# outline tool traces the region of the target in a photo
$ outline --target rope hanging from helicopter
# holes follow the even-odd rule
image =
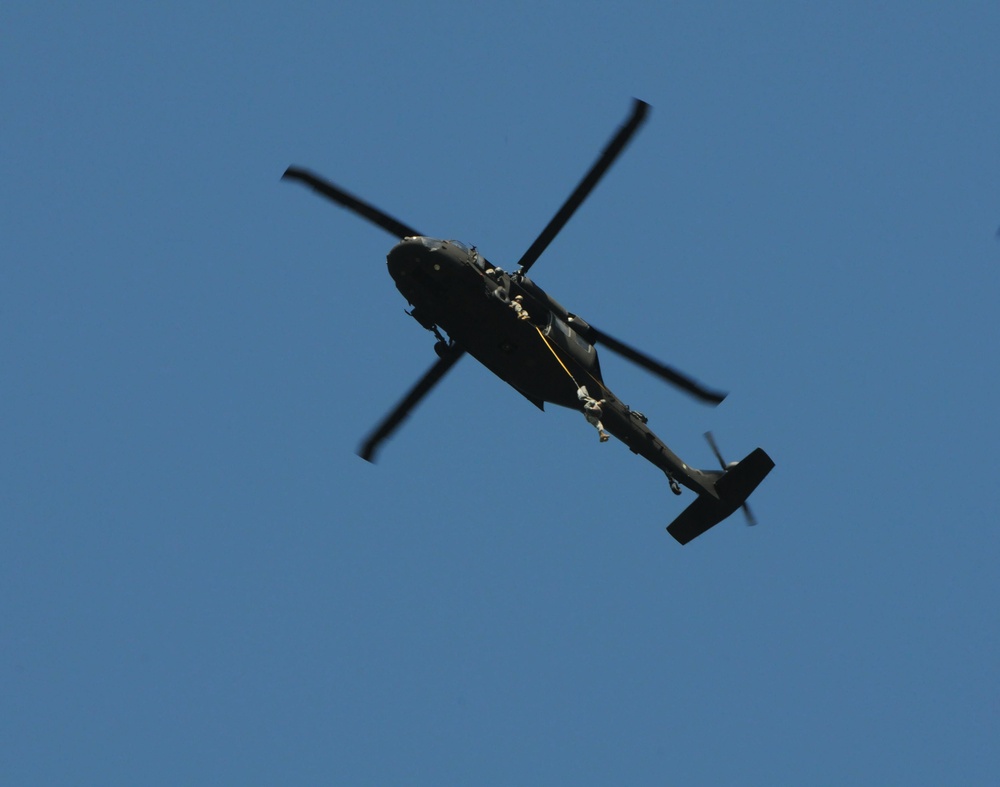
[[[536,325],[533,326],[542,340],[556,359],[559,364],[567,374],[577,389],[579,389],[580,385],[564,363],[540,328]]]
[[[577,390],[577,396],[582,405],[582,410],[588,422],[597,429],[602,443],[607,442],[610,438],[610,434],[605,431],[601,418],[603,413],[601,407],[605,402],[605,397],[598,400],[593,398],[585,385],[580,385],[543,332],[538,326],[533,325],[543,341],[573,383]],[[610,394],[602,383],[587,371],[587,376],[596,383],[604,393]]]
[[[498,297],[515,312],[519,320],[530,321],[545,345],[572,382],[586,419],[597,429],[602,443],[610,439],[610,434],[606,432],[601,421],[602,412],[601,405],[605,404],[606,396],[613,396],[600,379],[593,376],[588,370],[584,369],[585,374],[600,388],[600,399],[596,399],[591,395],[586,386],[579,383],[538,324],[532,321],[529,313],[524,304],[524,295],[518,294],[512,299],[502,286],[493,291],[492,295]]]
[[[541,339],[573,383],[578,392],[582,387],[565,364],[543,331],[532,317],[528,310],[524,295],[520,294],[511,297],[511,285],[514,280],[514,276],[508,277],[499,268],[491,267],[485,273],[483,278],[489,282],[493,275],[499,274],[501,278],[499,282],[500,286],[491,287],[487,285],[487,294],[497,298],[514,312],[518,320],[528,321],[535,329]],[[602,391],[608,391],[601,382],[587,372],[588,377],[598,384]],[[531,312],[534,313],[534,305]]]
[[[582,388],[586,392],[586,387],[581,385],[576,378],[572,374],[542,330],[536,324],[535,328],[542,340],[570,379],[579,392]],[[602,393],[610,393],[601,381],[585,370],[588,377],[598,386]]]
[[[538,334],[577,389],[581,388],[581,386],[563,361],[541,329],[537,325],[533,325]],[[603,384],[603,383],[588,372],[586,372],[587,376],[595,383],[599,386],[600,390],[604,393],[609,393],[608,389]]]

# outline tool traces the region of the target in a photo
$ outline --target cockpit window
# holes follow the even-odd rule
[[[448,243],[466,253],[473,264],[481,270],[485,270],[485,261],[479,254],[475,247],[456,240],[449,240]]]

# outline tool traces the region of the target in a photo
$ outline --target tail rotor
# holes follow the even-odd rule
[[[725,472],[737,466],[737,462],[727,463],[724,459],[711,431],[706,431],[704,435],[723,472]],[[757,522],[747,502],[742,502],[742,507],[748,526],[755,526]]]

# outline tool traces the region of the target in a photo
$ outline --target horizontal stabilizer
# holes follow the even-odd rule
[[[774,467],[774,463],[763,449],[757,448],[739,463],[730,469],[715,482],[715,488],[719,495],[719,500],[703,494],[690,505],[667,527],[667,531],[681,544],[686,544],[735,512]]]

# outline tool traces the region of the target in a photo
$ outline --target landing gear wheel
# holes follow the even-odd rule
[[[441,359],[452,359],[456,357],[456,354],[461,354],[461,350],[452,340],[445,341],[443,338],[434,344],[434,351]]]
[[[672,477],[668,476],[668,478],[671,490],[675,495],[681,495],[681,490],[680,486],[676,480]]]

